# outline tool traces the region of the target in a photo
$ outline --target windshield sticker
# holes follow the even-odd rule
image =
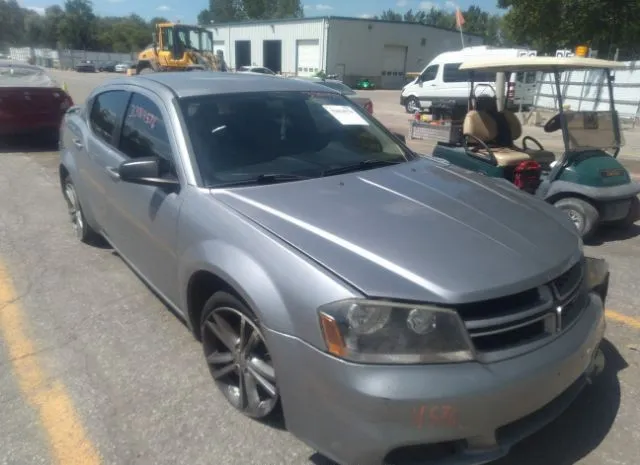
[[[150,129],[154,129],[159,118],[153,114],[149,112],[140,106],[136,105],[131,105],[131,110],[129,114],[129,118],[138,118],[142,120]]]
[[[339,122],[343,125],[350,125],[369,126],[368,122],[352,108],[344,105],[323,105],[323,108],[335,118]]]

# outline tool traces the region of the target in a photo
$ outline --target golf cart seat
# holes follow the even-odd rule
[[[469,149],[474,155],[485,159],[491,162],[495,157],[495,164],[500,167],[515,166],[524,161],[530,161],[531,157],[526,152],[509,147],[496,146],[490,143],[498,137],[498,126],[495,120],[486,111],[471,110],[466,114],[463,124],[463,134],[469,141]]]
[[[522,141],[523,145],[522,150],[529,154],[533,160],[544,166],[548,166],[555,161],[555,157],[554,153],[540,148],[535,149],[526,147],[524,145],[527,139],[535,141],[535,139],[525,136]],[[522,126],[517,116],[512,112],[506,109],[501,112],[508,126],[512,142],[512,143],[521,137],[523,133]]]

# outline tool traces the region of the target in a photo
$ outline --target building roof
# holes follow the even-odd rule
[[[311,82],[269,75],[242,73],[236,73],[205,71],[184,72],[179,71],[175,72],[165,72],[145,74],[132,77],[124,77],[111,81],[114,84],[131,84],[149,87],[149,81],[160,84],[174,92],[179,98],[204,95],[214,95],[235,93],[279,91],[284,92],[290,91],[307,92],[336,92],[323,86]]]
[[[238,27],[260,25],[282,24],[300,22],[313,22],[325,20],[327,21],[336,20],[380,23],[393,24],[401,24],[405,26],[420,27],[432,29],[442,30],[459,33],[456,29],[411,22],[376,19],[336,16],[316,16],[314,17],[275,19],[253,20],[243,21],[225,22],[202,25],[205,27],[213,28],[218,27]],[[479,34],[471,33],[463,31],[464,36],[475,37],[484,38]]]

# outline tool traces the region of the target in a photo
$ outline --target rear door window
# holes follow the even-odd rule
[[[145,96],[134,92],[128,107],[120,138],[119,150],[130,158],[148,157],[156,156],[171,162],[172,158],[168,132],[159,107],[152,100]]]
[[[444,64],[443,75],[443,80],[445,83],[470,82],[470,72],[466,70],[460,70],[459,68],[462,63],[450,63],[445,65]],[[495,74],[493,73],[478,71],[474,71],[474,82],[495,82]]]
[[[117,128],[124,114],[129,94],[127,91],[113,90],[115,91],[107,91],[97,95],[93,100],[89,117],[90,126],[94,134],[100,139],[108,144],[113,145],[113,138]]]

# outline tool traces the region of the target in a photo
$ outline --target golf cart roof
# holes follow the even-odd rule
[[[592,58],[574,57],[550,57],[534,56],[536,57],[491,58],[475,59],[463,62],[460,66],[459,70],[491,72],[515,72],[538,71],[544,72],[572,70],[601,69],[623,69],[628,66],[623,62],[612,61]]]

